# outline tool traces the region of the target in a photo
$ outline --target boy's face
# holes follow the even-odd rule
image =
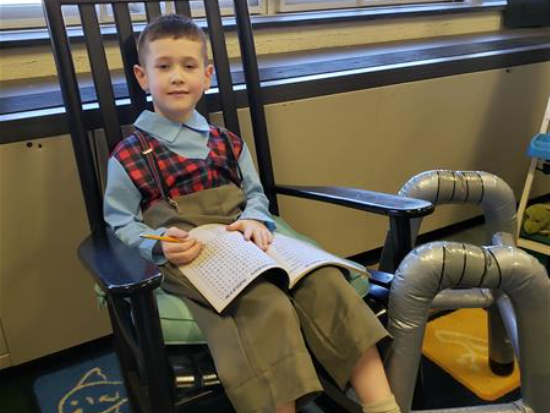
[[[147,43],[143,67],[138,65],[134,65],[134,73],[142,89],[149,92],[152,96],[155,111],[165,117],[175,122],[182,123],[189,119],[202,95],[210,86],[213,69],[212,65],[205,65],[202,42],[183,38],[162,38]]]

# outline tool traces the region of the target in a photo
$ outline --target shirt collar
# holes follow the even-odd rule
[[[205,118],[195,110],[189,120],[182,124],[172,121],[157,113],[145,110],[140,115],[134,124],[136,127],[153,136],[169,142],[174,142],[177,137],[182,130],[189,129],[196,132],[201,133],[209,132],[210,126]]]

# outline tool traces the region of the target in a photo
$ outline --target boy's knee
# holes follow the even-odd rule
[[[355,291],[342,272],[337,267],[323,267],[316,270],[306,277],[301,284],[295,294],[298,295],[303,294],[312,295],[319,299],[342,296],[352,299],[357,295]]]
[[[271,321],[281,325],[286,325],[290,323],[298,322],[297,316],[295,310],[289,297],[281,291],[281,293],[274,296],[269,300],[265,304],[261,311],[265,313]]]
[[[224,354],[227,355],[228,347],[235,350],[230,362],[227,357],[219,361],[218,372],[223,383],[239,383],[246,382],[272,366],[292,355],[305,351],[305,344],[302,337],[299,320],[291,301],[285,293],[276,287],[278,291],[271,290],[271,286],[260,287],[246,297],[246,303],[240,307],[237,315],[232,317],[232,322],[227,324],[231,329],[234,340],[230,345],[227,341],[224,346]]]
[[[296,313],[290,298],[285,292],[273,284],[267,281],[261,281],[255,285],[241,297],[237,317],[243,321],[247,326],[252,325],[257,329],[272,329],[274,325],[278,325],[290,323],[297,321]]]

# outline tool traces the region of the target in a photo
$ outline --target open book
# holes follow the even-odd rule
[[[189,233],[205,245],[199,256],[190,263],[178,267],[182,272],[212,305],[220,313],[241,291],[257,277],[269,270],[276,269],[281,273],[285,274],[286,286],[291,290],[301,278],[312,270],[321,266],[332,265],[347,269],[367,275],[367,269],[361,265],[326,252],[309,243],[280,234],[274,234],[274,240],[265,253],[251,241],[245,241],[242,233],[226,231],[225,225],[211,224],[195,228]]]

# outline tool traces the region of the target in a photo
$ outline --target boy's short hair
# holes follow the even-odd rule
[[[145,56],[148,43],[160,39],[169,38],[178,39],[183,38],[201,42],[205,65],[208,63],[207,52],[207,44],[206,37],[202,29],[190,18],[186,16],[175,14],[168,14],[159,16],[148,24],[141,33],[138,39],[137,46],[139,63],[142,67],[145,62]]]

